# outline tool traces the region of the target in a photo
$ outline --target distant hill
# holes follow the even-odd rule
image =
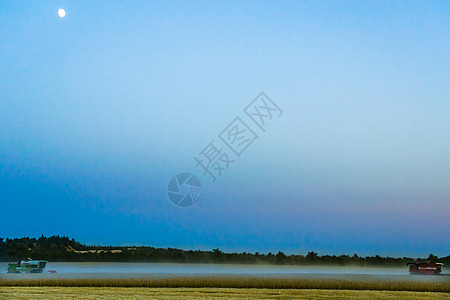
[[[448,267],[450,263],[450,256],[439,258],[431,254],[426,258],[416,260],[408,257],[399,258],[375,256],[360,257],[356,254],[351,256],[347,255],[336,256],[332,255],[326,255],[320,256],[316,253],[311,251],[304,255],[285,255],[282,251],[276,254],[242,253],[225,253],[217,249],[209,251],[175,249],[171,248],[162,248],[127,246],[116,247],[110,246],[98,246],[84,245],[68,237],[62,236],[56,236],[46,237],[42,236],[38,239],[29,237],[10,239],[0,238],[0,261],[14,261],[26,258],[41,259],[52,261],[85,262],[92,261],[103,262],[165,262],[188,263],[215,263],[270,264],[293,265],[344,265],[367,266],[404,266],[407,262],[432,260],[442,262]]]

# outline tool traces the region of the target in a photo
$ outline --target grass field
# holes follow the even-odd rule
[[[350,290],[286,289],[249,289],[243,288],[239,289],[235,288],[119,288],[97,287],[0,287],[0,299],[100,299],[213,299],[304,299],[402,299],[400,300],[427,299],[450,299],[450,294],[446,293],[417,292],[397,291],[362,291]]]

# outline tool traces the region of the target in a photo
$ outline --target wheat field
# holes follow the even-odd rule
[[[6,287],[4,286],[0,288],[0,299],[47,299],[51,300],[62,299],[181,299],[283,299],[382,299],[394,299],[411,300],[420,299],[427,300],[440,299],[438,300],[450,299],[450,294],[446,293],[394,291],[338,290],[306,289],[257,289],[235,288],[133,288],[101,287]]]

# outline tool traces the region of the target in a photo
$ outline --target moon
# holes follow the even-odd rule
[[[59,17],[63,18],[64,17],[66,13],[64,9],[60,8],[58,11],[58,13]]]

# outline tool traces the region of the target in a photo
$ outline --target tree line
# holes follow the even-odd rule
[[[333,265],[340,266],[344,265],[365,266],[403,266],[409,262],[433,261],[442,262],[446,265],[450,265],[450,256],[440,257],[430,254],[428,258],[416,259],[407,257],[397,258],[387,256],[383,257],[378,255],[373,256],[343,255],[320,255],[312,250],[305,255],[299,254],[287,255],[282,252],[265,254],[244,252],[240,253],[225,253],[218,249],[214,249],[210,251],[198,250],[186,250],[170,248],[157,248],[146,246],[103,246],[85,245],[75,240],[65,236],[55,236],[47,237],[43,236],[36,238],[27,237],[10,239],[0,238],[0,261],[15,261],[26,258],[41,259],[51,261],[80,262],[165,262],[188,263],[217,263],[224,264],[228,263],[247,264],[305,265]]]

